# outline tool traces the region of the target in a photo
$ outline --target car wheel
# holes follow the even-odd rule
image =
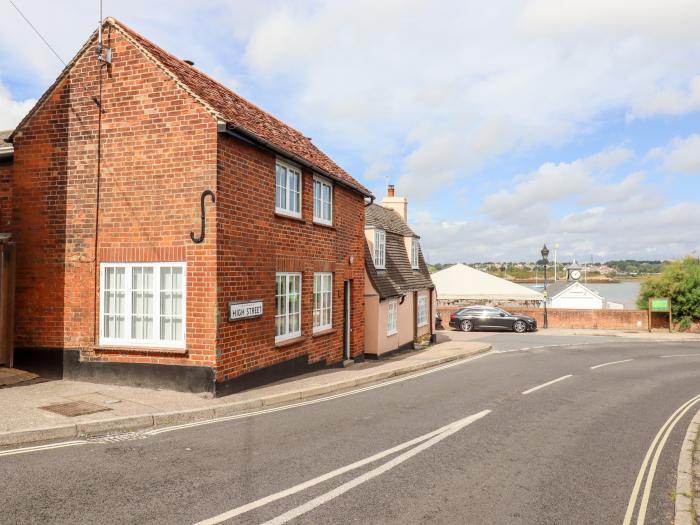
[[[517,333],[522,333],[526,331],[527,330],[527,326],[525,322],[520,320],[517,320],[513,325],[513,331]]]
[[[468,320],[463,320],[460,325],[462,331],[467,332],[469,332],[473,330],[473,325],[472,321]]]

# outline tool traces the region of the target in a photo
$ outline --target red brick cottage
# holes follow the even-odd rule
[[[0,217],[11,216],[10,231],[16,244],[15,365],[45,370],[66,378],[225,394],[306,370],[362,357],[364,345],[364,204],[370,193],[301,134],[110,17],[103,25],[103,53],[98,55],[96,31],[9,138],[14,147],[10,197],[0,187]]]

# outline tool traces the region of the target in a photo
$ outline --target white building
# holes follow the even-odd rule
[[[623,304],[610,302],[580,282],[582,268],[574,261],[570,266],[566,267],[567,275],[567,280],[564,282],[557,282],[548,286],[547,291],[547,305],[552,308],[573,309],[623,309]]]

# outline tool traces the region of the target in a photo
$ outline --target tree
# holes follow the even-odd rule
[[[696,257],[687,257],[681,261],[674,261],[666,264],[660,275],[648,277],[642,282],[637,304],[640,309],[647,309],[649,297],[670,297],[672,302],[672,310],[673,316],[683,329],[689,327],[692,322],[700,321],[700,259]]]

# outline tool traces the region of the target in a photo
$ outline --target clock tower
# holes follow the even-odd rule
[[[575,258],[570,265],[566,267],[567,275],[567,282],[577,282],[580,280],[582,267],[576,263]]]

